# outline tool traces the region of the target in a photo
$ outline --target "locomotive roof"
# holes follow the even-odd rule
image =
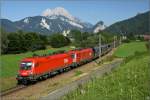
[[[49,59],[53,59],[59,57],[67,56],[67,54],[75,52],[80,52],[90,50],[92,48],[85,48],[87,49],[75,50],[71,50],[67,52],[63,53],[55,54],[51,55],[39,56],[31,57],[25,58],[21,61],[33,61],[47,58]]]
[[[68,56],[65,54],[69,54],[67,53],[59,53],[61,54],[56,54],[44,56],[38,56],[25,58],[21,61],[32,61],[40,59],[45,59],[46,58],[51,59],[59,57]]]
[[[80,49],[70,50],[68,53],[80,52],[90,50],[92,48],[86,48],[84,49]]]

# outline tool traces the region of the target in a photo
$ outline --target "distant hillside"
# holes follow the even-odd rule
[[[19,27],[16,26],[15,23],[14,23],[11,21],[7,19],[0,19],[0,23],[1,21],[0,26],[0,27],[5,28],[6,28],[8,32],[13,32],[20,29],[19,28]]]
[[[138,14],[134,17],[130,18],[129,19],[118,22],[115,23],[105,29],[105,31],[117,34],[119,33],[124,34],[128,34],[126,35],[133,34],[150,34],[150,25],[149,27],[150,19],[150,11],[144,13]]]

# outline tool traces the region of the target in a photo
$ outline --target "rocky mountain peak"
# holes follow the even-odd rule
[[[64,16],[69,19],[71,20],[75,20],[75,19],[67,10],[62,7],[57,7],[53,9],[49,9],[49,8],[44,11],[43,10],[42,16],[51,17],[60,16]]]

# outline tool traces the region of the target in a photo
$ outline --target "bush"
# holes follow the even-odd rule
[[[129,43],[131,41],[128,39],[126,39],[121,41],[124,43]]]
[[[150,51],[150,42],[147,42],[146,45],[147,50]]]

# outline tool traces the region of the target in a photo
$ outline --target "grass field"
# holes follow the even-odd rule
[[[133,42],[129,43],[126,43],[120,46],[119,47],[115,52],[114,55],[118,57],[126,57],[134,55],[135,52],[143,52],[148,51],[146,49],[145,42]]]
[[[125,59],[125,63],[122,64],[119,68],[115,70],[111,73],[101,78],[94,79],[85,85],[81,87],[81,86],[76,90],[70,93],[62,98],[64,100],[150,100],[150,85],[149,87],[150,81],[150,56],[147,51],[146,53],[146,48],[144,47],[145,43],[143,42],[133,42],[135,43],[130,43],[121,45],[115,53],[116,56],[121,57],[126,57]],[[142,53],[135,53],[135,55],[134,56],[134,52],[136,52],[140,49],[141,49],[140,52]],[[126,53],[123,52],[130,52],[130,54]],[[134,49],[133,47],[134,44]],[[137,48],[140,47],[142,48]]]

